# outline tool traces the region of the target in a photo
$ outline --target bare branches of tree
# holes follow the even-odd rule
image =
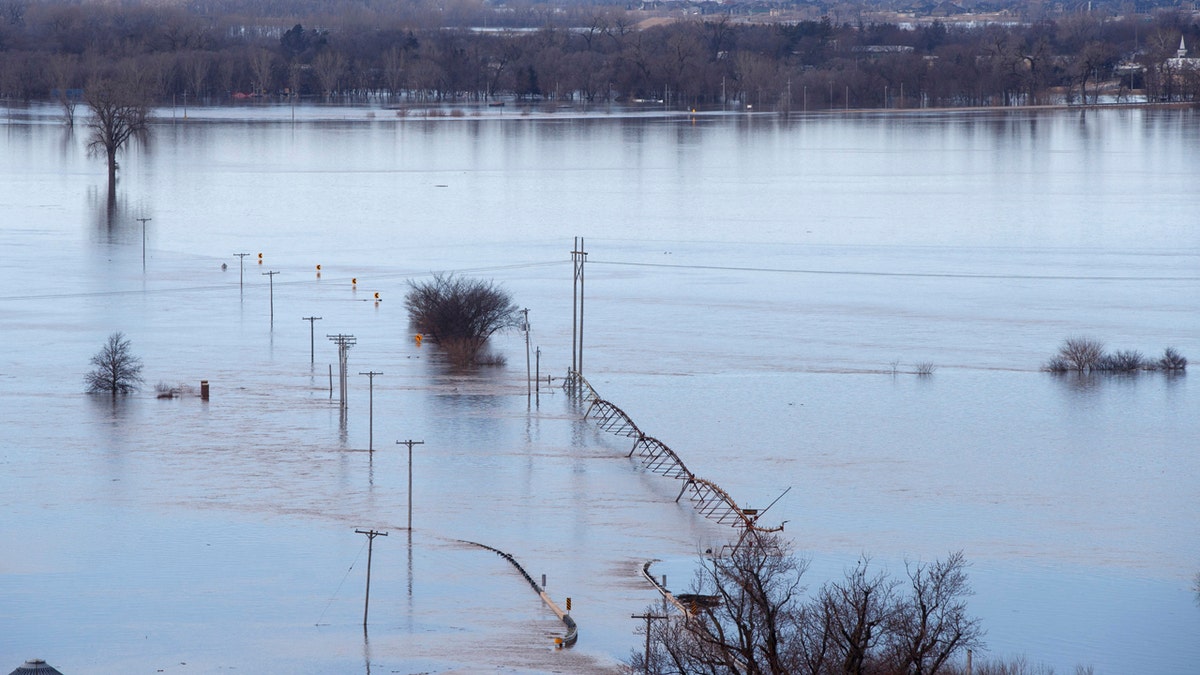
[[[966,597],[972,595],[965,569],[967,564],[961,551],[952,553],[947,559],[928,563],[910,563],[906,565],[912,593],[901,598],[892,617],[893,624],[888,632],[888,648],[892,654],[892,660],[912,675],[927,675],[938,672],[957,651],[977,645],[983,634],[979,620],[967,615]]]
[[[88,85],[85,91],[84,98],[91,112],[87,125],[92,134],[88,147],[89,153],[104,155],[107,161],[110,190],[115,184],[118,165],[116,157],[118,152],[136,137],[145,135],[148,130],[149,106],[137,88],[121,80],[110,78],[96,79]]]
[[[775,534],[747,537],[729,556],[704,560],[697,574],[689,613],[656,622],[650,630],[651,650],[630,655],[631,670],[674,675],[708,674],[713,675],[769,674],[846,675],[888,674],[931,675],[948,672],[953,660],[968,649],[980,647],[983,633],[978,620],[967,615],[966,600],[972,593],[967,581],[965,556],[959,551],[938,562],[906,564],[908,584],[874,568],[865,556],[839,580],[827,582],[806,602],[801,582],[809,562],[794,556],[788,543]]]
[[[112,395],[129,393],[137,390],[138,386],[143,380],[140,374],[142,369],[142,361],[131,352],[131,341],[120,332],[110,334],[103,348],[91,358],[90,362],[95,368],[84,377],[87,391],[91,393],[111,393]]]
[[[410,320],[414,327],[444,349],[458,366],[466,366],[475,363],[490,337],[496,332],[517,325],[518,310],[509,293],[493,282],[438,274],[428,281],[411,282],[405,301]]]

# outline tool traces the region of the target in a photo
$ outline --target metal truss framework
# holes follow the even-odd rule
[[[709,520],[743,530],[742,536],[750,532],[777,532],[783,529],[782,525],[770,528],[758,526],[757,522],[760,512],[756,509],[742,509],[729,494],[713,482],[696,476],[688,469],[680,457],[663,442],[642,432],[629,416],[612,402],[602,399],[581,374],[570,370],[563,386],[589,405],[583,417],[593,419],[600,429],[615,435],[635,439],[628,456],[632,458],[636,454],[641,464],[651,472],[685,482],[675,501],[679,502],[686,493],[694,509]]]

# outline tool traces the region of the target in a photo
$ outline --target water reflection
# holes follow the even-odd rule
[[[1063,385],[1067,391],[1077,394],[1090,396],[1096,394],[1101,383],[1101,376],[1093,372],[1073,372],[1054,373],[1050,373],[1050,376]]]
[[[60,156],[65,162],[73,159],[77,148],[75,132],[75,128],[73,124],[66,124],[60,139]]]
[[[115,182],[110,182],[102,196],[99,189],[93,188],[89,190],[89,205],[92,211],[93,220],[95,229],[106,235],[106,243],[118,243],[117,232],[122,229],[117,226],[122,224],[123,209],[117,194]]]
[[[367,675],[370,675],[371,671],[371,652],[367,626],[364,622],[363,631],[363,656],[365,664],[365,671]]]

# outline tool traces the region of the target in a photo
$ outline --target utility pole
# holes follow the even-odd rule
[[[369,377],[369,452],[373,452],[373,377],[376,375],[382,375],[382,372],[369,371],[365,373],[360,372],[359,375],[365,375]]]
[[[315,363],[315,352],[314,339],[315,341],[314,332],[315,320],[322,320],[322,317],[309,316],[311,317],[303,317],[302,320],[310,321],[310,365]]]
[[[264,275],[269,276],[270,284],[270,321],[273,327],[273,277],[281,272],[275,271],[269,271],[261,274]]]
[[[576,237],[575,246],[571,253],[574,268],[573,291],[573,323],[572,366],[575,373],[582,375],[583,348],[584,282],[584,266],[587,254],[584,248],[584,241],[583,237]]]
[[[408,446],[408,529],[411,534],[412,526],[412,450],[412,446],[424,444],[424,441],[417,441],[409,440],[401,441],[397,440],[395,444],[403,444]]]
[[[341,334],[335,335],[327,335],[327,337],[338,345],[339,353],[339,373],[340,405],[343,412],[347,406],[347,392],[348,380],[347,376],[348,354],[348,349],[356,344],[356,339],[353,335]]]
[[[528,307],[522,310],[524,316],[523,325],[523,330],[525,334],[526,357],[527,365],[527,405],[532,398],[530,360],[530,329],[528,317],[529,311]]]
[[[371,562],[373,549],[373,539],[377,536],[388,536],[388,532],[382,532],[371,530],[363,530],[355,529],[356,533],[367,535],[369,540],[366,591],[364,606],[364,621],[363,619],[364,632],[366,629],[368,616]]]
[[[144,218],[136,218],[136,220],[140,221],[142,225],[142,255],[143,271],[145,271],[146,265],[146,222],[152,220],[152,218]]]
[[[240,258],[239,286],[240,294],[243,290],[244,272],[244,258],[251,254],[247,253],[236,253],[235,256]]]
[[[666,615],[645,614],[641,615],[631,615],[631,618],[638,619],[644,619],[646,622],[646,643],[644,661],[644,674],[649,675],[650,671],[649,659],[650,647],[651,621],[656,620],[664,620],[668,618]]]

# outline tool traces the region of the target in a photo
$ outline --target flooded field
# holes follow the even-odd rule
[[[659,599],[640,571],[647,560],[673,591],[686,591],[699,553],[736,535],[674,501],[681,487],[628,459],[629,441],[602,432],[559,386],[571,360],[572,238],[586,237],[585,372],[590,384],[745,507],[763,508],[787,491],[768,513],[811,561],[810,590],[867,554],[892,571],[960,549],[971,563],[972,607],[988,631],[985,658],[1022,656],[1058,671],[1189,673],[1200,658],[1200,609],[1190,585],[1200,566],[1200,423],[1195,375],[1057,377],[1039,370],[1066,337],[1085,335],[1156,358],[1167,346],[1200,360],[1200,238],[1193,221],[1200,121],[1191,111],[1127,111],[801,118],[736,116],[395,119],[363,109],[270,110],[193,112],[186,123],[163,110],[151,143],[124,157],[115,201],[108,203],[103,162],[85,155],[85,130],[66,131],[47,110],[9,111],[1,133],[0,305],[8,347],[0,361],[0,545],[0,668],[41,657],[65,673],[169,672],[612,673],[641,642],[635,615]],[[530,315],[531,368],[554,380],[527,397],[525,334],[498,335],[493,345],[507,366],[453,373],[429,344],[415,345],[402,304],[407,283],[440,270],[497,280]],[[82,393],[89,360],[112,331],[124,331],[145,366],[143,391],[118,400]],[[581,639],[572,650],[554,649],[564,627],[508,562],[470,542],[510,552],[561,606],[570,596]],[[341,414],[336,386],[336,334],[350,334],[348,411]],[[388,532],[373,541],[368,631],[362,628],[368,540],[356,528]],[[208,380],[211,397],[155,398],[155,383],[197,388]]]

